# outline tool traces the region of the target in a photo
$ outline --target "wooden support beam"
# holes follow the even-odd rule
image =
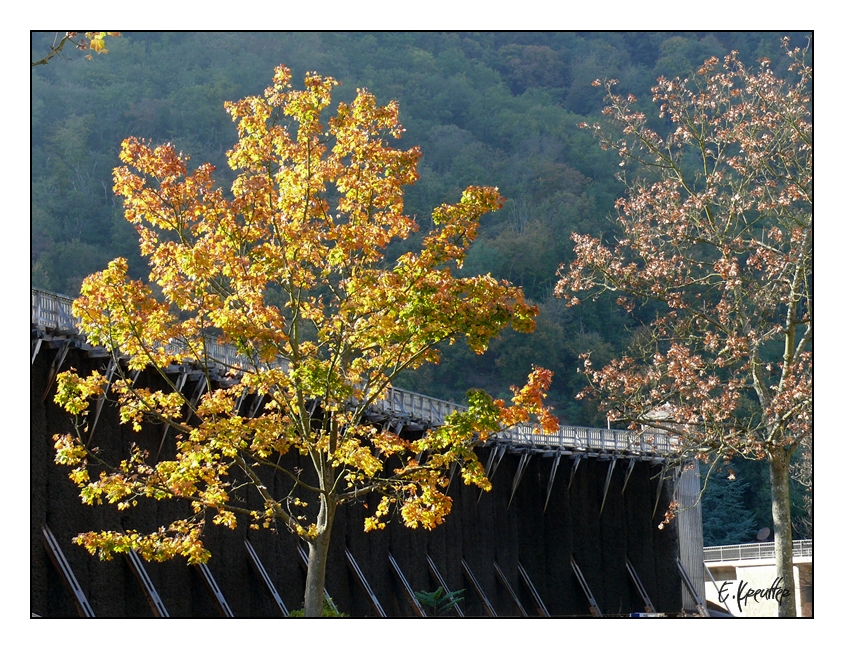
[[[387,616],[385,612],[359,566],[353,556],[350,550],[346,547],[345,553],[348,564],[359,583],[364,590],[374,610],[379,617],[386,618]]]
[[[561,454],[557,454],[554,460],[549,478],[546,498],[543,510],[544,514],[547,508],[552,490],[557,470],[562,456]]]
[[[510,597],[516,606],[521,616],[526,618],[529,617],[526,611],[522,605],[514,589],[512,588],[498,564],[494,561],[493,563],[496,574]]]
[[[289,617],[289,611],[283,602],[270,577],[259,558],[253,547],[247,539],[244,542],[250,562],[250,564],[261,579],[268,592],[273,599],[276,605],[284,617]]]
[[[489,460],[490,467],[488,473],[488,478],[491,480],[497,469],[500,465],[501,461],[506,453],[507,447],[503,444],[499,444],[494,447]]]
[[[132,571],[139,583],[143,591],[149,605],[154,616],[160,618],[168,618],[170,617],[142,562],[140,557],[135,550],[131,550],[124,555]]]
[[[663,465],[660,470],[658,484],[656,493],[654,506],[652,514],[652,519],[654,518],[658,507],[664,481],[665,473],[667,466]]]
[[[627,557],[625,561],[628,573],[630,576],[640,596],[643,600],[645,604],[645,612],[650,613],[656,613],[656,610],[645,589],[644,585],[635,570],[632,564]]]
[[[42,524],[42,530],[44,546],[53,564],[56,568],[66,588],[73,599],[80,617],[89,618],[96,617],[71,568],[54,536],[46,524]]]
[[[182,370],[179,374],[179,376],[176,382],[175,388],[177,392],[181,394],[188,379],[189,372],[186,370]]]
[[[394,573],[398,579],[409,602],[417,617],[425,618],[427,615],[421,605],[408,581],[401,570],[397,562],[390,552],[388,558]]]
[[[574,456],[574,463],[571,470],[570,477],[567,488],[570,492],[571,485],[572,487],[574,477],[579,466],[579,464],[583,456],[580,454]]]
[[[510,500],[508,502],[508,510],[511,504],[517,488],[524,474],[525,469],[529,461],[531,456],[528,452],[522,455],[519,463],[513,483]]]
[[[191,409],[195,410],[198,402],[206,388],[210,388],[207,375],[203,374],[199,380],[195,388],[192,396],[190,402]]]
[[[464,573],[473,587],[481,601],[484,608],[489,616],[494,618],[498,617],[489,599],[488,599],[481,586],[468,565],[464,559],[461,559],[461,563]]]
[[[699,614],[703,617],[710,617],[705,603],[697,592],[686,569],[679,558],[676,559],[677,564],[683,584],[694,601]]]
[[[637,461],[633,458],[628,458],[628,465],[627,470],[625,476],[624,483],[621,492],[623,496],[628,482]]]
[[[72,344],[72,340],[69,337],[62,342],[52,363],[48,374],[45,391],[42,397],[41,402],[45,401],[50,391],[68,352]]]
[[[34,365],[34,362],[41,347],[43,341],[40,337],[35,340],[31,342],[31,365]]]
[[[102,394],[99,395],[96,402],[94,418],[90,426],[88,438],[86,443],[89,447],[95,430],[109,389],[112,383],[114,374],[117,368],[117,362],[113,356],[110,360],[106,373],[106,379],[107,383]]]
[[[448,485],[447,483],[445,494],[447,495],[450,487],[454,480],[454,477],[457,470],[458,466],[457,462],[454,462],[451,467],[449,472]],[[480,490],[482,494],[484,490]]]
[[[551,618],[550,614],[523,565],[519,561],[518,565],[518,569],[520,577],[530,593],[539,614],[542,617]]]
[[[448,586],[432,559],[429,555],[426,555],[427,562],[431,573],[438,585],[442,588],[445,593],[449,593],[453,592]],[[465,617],[459,605],[455,603],[454,607],[453,607],[459,618]]]
[[[507,450],[506,446],[502,444],[494,446],[490,454],[487,465],[486,473],[489,480],[491,480],[501,462]],[[479,502],[484,492],[483,490],[479,490],[479,494],[477,500]]]
[[[255,417],[263,402],[264,398],[264,394],[256,394],[253,402],[249,410],[247,417],[251,419]]]
[[[169,422],[164,422],[160,444],[155,459],[156,463],[159,459],[169,430]],[[181,371],[175,385],[176,392],[181,394],[188,377],[188,371]]]
[[[248,388],[243,388],[240,395],[237,400],[235,406],[235,415],[239,415],[242,407],[243,402],[248,394]]]
[[[586,596],[589,603],[590,611],[593,617],[603,617],[602,613],[581,570],[573,557],[570,560],[572,568],[579,583]]]
[[[204,583],[213,599],[215,606],[222,617],[229,618],[233,618],[234,616],[222,593],[212,575],[208,566],[204,563],[194,564],[202,577]]]
[[[616,463],[616,457],[612,457],[611,461],[604,487],[603,492],[603,497],[599,514],[599,519],[602,514],[603,510],[606,500],[612,476]]]

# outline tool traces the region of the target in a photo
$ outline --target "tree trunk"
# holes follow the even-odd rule
[[[778,617],[796,617],[796,595],[793,574],[793,559],[792,526],[790,504],[789,468],[790,454],[786,448],[775,448],[769,455],[770,479],[776,562],[776,575],[782,579],[780,586],[787,595],[778,600]]]
[[[304,613],[305,617],[322,617],[328,552],[336,505],[323,495],[320,502],[320,511],[317,524],[318,530],[317,536],[308,542],[309,548],[309,556],[305,590]]]

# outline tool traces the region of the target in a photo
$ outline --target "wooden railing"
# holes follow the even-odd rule
[[[207,364],[211,368],[215,367],[227,371],[231,369],[239,371],[250,366],[251,362],[247,357],[239,353],[234,346],[221,344],[209,336],[204,336],[203,341],[204,346],[199,355],[203,358],[203,364]],[[165,346],[169,353],[186,353],[187,345],[183,342],[176,340]],[[287,368],[288,364],[285,359],[279,359],[276,363],[270,364],[274,367]],[[194,358],[189,353],[187,358]]]
[[[71,309],[73,298],[32,288],[31,293],[31,324],[41,328],[67,332],[78,333],[77,319],[73,317]]]
[[[72,309],[73,297],[32,288],[31,293],[31,325],[46,330],[52,330],[61,334],[79,334],[78,319],[72,315]],[[244,356],[238,353],[235,347],[219,343],[211,337],[205,337],[203,354],[210,364],[228,368],[247,367],[250,361]],[[185,345],[174,340],[167,347],[169,351],[184,351]]]
[[[678,453],[676,437],[659,432],[642,433],[625,430],[564,426],[556,433],[546,433],[536,425],[518,425],[498,434],[495,440],[517,446],[563,448],[592,452],[635,454],[674,455]],[[456,411],[466,411],[466,406],[394,387],[389,387],[384,397],[373,404],[372,410],[391,416],[411,420],[434,427],[442,425],[449,414]],[[62,333],[79,333],[76,320],[71,313],[73,298],[32,288],[32,324],[37,327],[56,330]],[[222,344],[206,337],[204,353],[208,360],[226,368],[246,367],[250,362],[232,346]],[[278,365],[285,367],[288,363],[282,360]],[[173,343],[175,349],[179,343]]]
[[[509,443],[543,447],[557,447],[599,452],[668,455],[676,455],[679,451],[677,437],[661,432],[641,432],[626,430],[581,427],[561,425],[557,432],[547,433],[536,425],[526,424],[516,426],[499,434],[498,439],[506,439]]]
[[[465,406],[394,387],[389,387],[387,391],[386,397],[378,400],[372,405],[375,410],[389,415],[411,419],[434,426],[442,425],[449,414],[456,411],[467,411]]]

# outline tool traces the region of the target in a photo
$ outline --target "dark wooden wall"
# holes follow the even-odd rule
[[[386,558],[391,552],[415,591],[436,590],[424,556],[433,558],[451,590],[467,589],[462,607],[466,615],[482,616],[485,610],[462,571],[462,559],[471,568],[499,616],[519,614],[494,572],[494,561],[501,568],[530,615],[538,613],[518,574],[518,563],[523,565],[552,616],[588,616],[588,603],[571,570],[570,557],[576,558],[604,614],[622,614],[645,609],[626,571],[625,556],[630,558],[657,609],[671,614],[681,611],[681,586],[675,563],[678,551],[676,530],[671,526],[661,531],[656,528],[668,503],[669,484],[665,484],[654,519],[658,466],[638,461],[623,496],[621,492],[627,461],[617,463],[602,516],[599,514],[609,462],[595,458],[583,459],[568,490],[572,461],[562,458],[547,509],[543,511],[553,458],[532,457],[510,506],[511,489],[520,455],[507,454],[497,469],[490,494],[466,487],[456,478],[448,494],[454,498],[453,510],[443,526],[431,532],[407,529],[395,520],[382,531],[364,533],[363,520],[378,502],[376,498],[346,507],[338,515],[333,534],[327,588],[339,609],[353,616],[374,616],[374,611],[347,565],[344,549],[348,546],[388,616],[414,615]],[[122,557],[103,563],[70,541],[77,533],[94,529],[133,528],[150,532],[182,509],[179,503],[149,501],[127,512],[82,505],[65,467],[54,465],[52,434],[71,431],[72,419],[52,402],[53,389],[45,401],[41,399],[55,350],[43,347],[31,369],[31,612],[44,617],[77,617],[76,609],[43,545],[41,526],[46,523],[57,539],[97,617],[148,617],[153,614],[127,562]],[[288,608],[301,608],[305,579],[293,536],[284,529],[253,531],[243,524],[233,531],[208,523],[207,544],[213,555],[208,566],[236,617],[276,617],[280,614],[249,564],[243,540],[249,538]],[[150,577],[171,617],[212,617],[218,614],[197,570],[181,559],[161,564],[145,564]],[[161,429],[149,425],[139,435],[119,425],[116,409],[105,407],[93,440],[115,459],[135,441],[157,450]],[[71,350],[63,367],[104,370],[104,360],[88,358],[81,350]]]

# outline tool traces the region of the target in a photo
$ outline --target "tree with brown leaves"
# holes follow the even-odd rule
[[[604,147],[618,151],[628,192],[617,202],[619,237],[613,244],[592,236],[574,234],[576,260],[561,270],[556,292],[574,306],[581,298],[616,292],[618,305],[647,323],[635,336],[628,354],[597,370],[585,355],[585,372],[593,392],[600,395],[611,419],[629,422],[632,427],[664,428],[679,434],[686,450],[714,462],[740,456],[769,462],[778,577],[791,595],[780,602],[779,616],[795,616],[789,477],[789,464],[798,445],[812,435],[813,179],[813,142],[811,112],[812,75],[806,52],[783,41],[792,61],[788,81],[777,77],[763,58],[755,71],[744,66],[734,51],[722,61],[711,57],[690,79],[659,79],[652,93],[669,133],[660,136],[637,108],[635,97],[615,94],[615,81],[595,82],[607,91],[605,113],[623,132],[616,138],[598,123],[591,126]]]

